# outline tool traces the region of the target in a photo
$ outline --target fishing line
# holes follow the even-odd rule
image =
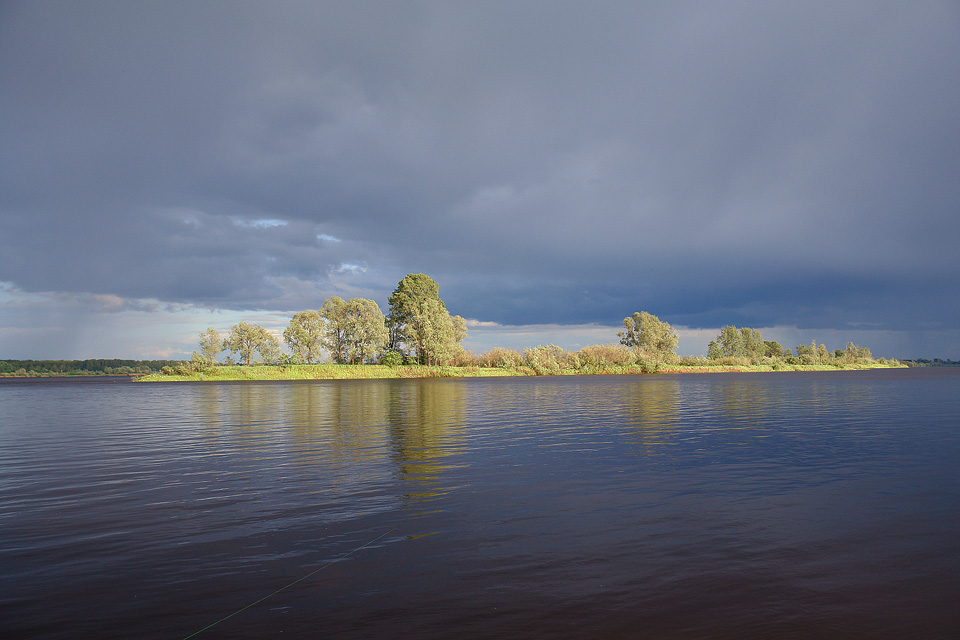
[[[215,626],[272,597],[297,584],[307,579],[335,563],[348,557],[379,540],[399,527],[395,527],[330,561],[313,571],[284,586],[269,594],[218,620],[183,638],[183,640],[188,640]]]

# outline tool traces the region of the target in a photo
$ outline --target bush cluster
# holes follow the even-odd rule
[[[468,353],[464,355],[472,360],[459,366],[475,366],[489,368],[518,369],[528,369],[537,375],[555,375],[570,373],[637,372],[652,372],[680,362],[679,358],[673,354],[655,354],[641,348],[609,343],[586,346],[576,351],[568,351],[556,345],[543,345],[524,349],[522,353],[512,349],[496,347],[478,356]]]

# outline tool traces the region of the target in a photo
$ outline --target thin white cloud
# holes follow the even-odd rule
[[[264,229],[268,228],[279,227],[288,225],[287,221],[276,219],[259,219],[249,220],[236,218],[232,221],[238,226],[248,228],[260,228]]]

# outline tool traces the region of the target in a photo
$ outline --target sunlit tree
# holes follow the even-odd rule
[[[731,324],[722,328],[716,339],[717,344],[719,348],[720,357],[742,357],[744,353],[743,336],[739,329]]]
[[[318,315],[322,319],[321,342],[330,354],[332,360],[339,364],[355,363],[362,364],[381,352],[388,341],[388,336],[384,315],[374,300],[355,298],[347,300],[334,296],[325,300]]]
[[[319,311],[319,316],[323,319],[322,345],[329,353],[334,363],[343,364],[348,361],[348,355],[349,343],[347,333],[347,302],[337,296],[333,296],[325,300]]]
[[[759,330],[754,328],[744,327],[740,328],[741,336],[741,343],[744,356],[753,359],[758,359],[764,356],[766,349],[766,344],[763,339]]]
[[[631,316],[624,318],[623,323],[625,330],[619,333],[620,341],[625,346],[639,348],[661,357],[674,355],[678,344],[678,334],[668,323],[645,311],[636,312]]]
[[[312,364],[320,360],[323,343],[323,324],[320,315],[317,311],[310,310],[296,313],[283,333],[284,340],[290,349],[296,362]]]
[[[466,335],[465,321],[459,316],[451,317],[439,295],[439,287],[433,279],[424,274],[408,274],[401,280],[389,299],[390,311],[387,321],[389,329],[389,347],[397,351],[412,350],[420,364],[446,363],[461,350],[460,343]]]
[[[459,316],[451,316],[438,300],[427,299],[413,318],[414,336],[418,345],[418,356],[422,364],[449,364],[458,354],[463,352],[463,348],[460,344],[466,335],[466,329],[465,320]]]
[[[784,349],[780,343],[776,341],[770,341],[764,340],[764,356],[780,358],[785,355]]]
[[[250,365],[253,360],[254,353],[259,354],[262,360],[267,363],[277,362],[281,354],[279,340],[262,326],[241,321],[235,325],[231,326],[229,335],[224,342],[224,348],[239,356],[241,364]]]
[[[224,349],[223,342],[219,333],[212,327],[208,327],[205,331],[200,333],[199,348],[199,353],[206,365],[213,365],[220,352]]]
[[[343,309],[345,316],[345,325],[346,357],[348,361],[361,364],[382,351],[388,340],[388,333],[386,328],[384,315],[375,301],[361,298],[349,299]]]

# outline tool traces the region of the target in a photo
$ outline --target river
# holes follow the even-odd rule
[[[1,379],[0,386],[0,634],[3,638],[458,638],[960,638],[960,368],[900,370],[530,378],[139,384],[117,379]]]

